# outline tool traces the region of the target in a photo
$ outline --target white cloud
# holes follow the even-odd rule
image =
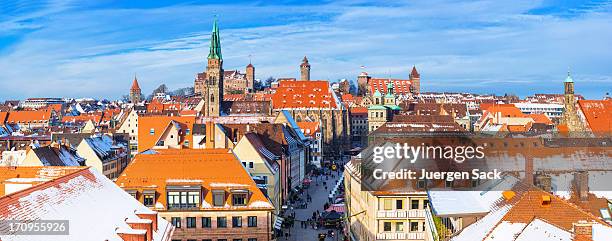
[[[88,96],[116,98],[126,93],[134,73],[138,73],[142,88],[147,92],[164,82],[171,88],[190,86],[196,73],[204,70],[210,24],[214,10],[220,14],[222,42],[225,69],[243,68],[251,54],[258,78],[274,77],[295,77],[302,57],[307,54],[312,65],[312,78],[324,79],[355,78],[361,65],[369,66],[366,71],[375,76],[406,77],[414,63],[422,73],[424,89],[438,91],[479,91],[490,92],[509,91],[521,94],[558,92],[567,68],[571,67],[577,81],[577,89],[596,99],[612,88],[610,63],[612,56],[608,46],[612,39],[612,15],[604,3],[571,18],[529,14],[529,10],[545,6],[541,1],[438,1],[413,1],[391,6],[362,6],[354,4],[334,3],[318,6],[227,6],[175,6],[151,9],[108,9],[55,13],[54,17],[41,23],[45,27],[24,36],[21,42],[11,47],[11,51],[0,56],[0,88],[14,90],[0,95],[0,99],[33,96]],[[536,89],[525,88],[528,84]]]

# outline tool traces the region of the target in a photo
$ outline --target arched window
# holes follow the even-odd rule
[[[210,102],[214,102],[214,96],[212,93],[210,97]]]

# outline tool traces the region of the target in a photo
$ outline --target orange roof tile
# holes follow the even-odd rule
[[[138,151],[141,152],[154,147],[156,143],[163,133],[166,128],[170,125],[172,121],[178,122],[181,126],[181,128],[189,129],[193,129],[193,125],[196,120],[196,116],[143,116],[138,118]],[[182,133],[183,137],[181,144],[186,140],[190,141],[189,142],[189,147],[192,147],[192,141],[193,139],[191,130],[187,135],[185,130]]]
[[[350,109],[351,114],[367,114],[367,107],[354,107]]]
[[[23,167],[19,167],[0,167],[0,197],[5,196],[5,184],[13,182],[11,179],[18,178],[23,178],[24,180],[20,182],[22,182],[29,178],[30,183],[35,185],[44,182],[55,179],[80,170],[88,168],[89,167],[59,167],[51,166]]]
[[[313,121],[315,122],[296,122],[298,126],[302,129],[303,133],[308,136],[314,136],[319,130],[319,122]]]
[[[553,123],[545,114],[541,113],[535,113],[531,114],[526,115],[534,120],[534,123],[546,124],[547,125],[552,125]]]
[[[536,188],[532,187],[531,189],[522,193],[517,201],[512,206],[502,219],[502,221],[508,221],[514,223],[530,223],[533,219],[538,218],[546,221],[552,224],[569,231],[573,228],[573,223],[576,223],[581,220],[592,221],[596,221],[607,226],[608,225],[600,220],[592,214],[565,200]],[[547,196],[550,197],[550,205],[542,205],[543,196]]]
[[[246,171],[234,154],[227,149],[183,149],[179,150],[161,150],[156,154],[138,154],[115,183],[126,190],[136,190],[140,191],[154,189],[161,194],[157,201],[164,206],[161,210],[167,208],[166,186],[175,183],[179,185],[201,185],[203,205],[199,206],[201,210],[219,209],[224,210],[253,210],[258,209],[271,210],[272,206]],[[231,199],[226,195],[226,205],[219,207],[213,207],[212,190],[225,190],[227,194],[233,190],[248,190],[251,194],[246,206],[231,206]]]
[[[393,84],[394,90],[394,93],[399,94],[409,94],[410,92],[410,88],[412,85],[412,80],[400,79],[378,78],[373,78],[368,81],[368,83],[370,86],[371,94],[373,95],[377,90],[382,94],[386,94],[387,92],[387,86],[390,80]]]
[[[585,117],[589,127],[592,131],[596,133],[600,133],[605,132],[608,136],[612,130],[612,100],[578,100],[578,103]]]
[[[95,113],[93,114],[88,114],[76,116],[63,116],[62,118],[62,122],[65,123],[69,122],[78,123],[86,122],[90,120],[94,122],[94,124],[99,124],[102,118],[102,114],[100,113]]]
[[[17,111],[13,111],[9,112],[7,120],[7,122],[12,123],[19,123],[37,121],[48,121],[51,117],[51,113],[48,109],[46,110],[37,110]]]
[[[339,108],[337,101],[336,103],[335,95],[329,87],[329,81],[280,81],[279,86],[272,97],[272,104],[274,109],[311,108]]]
[[[8,112],[0,112],[0,124],[4,124],[7,119],[8,115]]]

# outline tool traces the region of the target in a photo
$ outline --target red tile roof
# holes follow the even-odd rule
[[[305,135],[310,136],[314,136],[319,130],[319,122],[315,122],[297,122],[297,126],[298,125]]]
[[[578,100],[578,103],[585,117],[589,127],[593,132],[598,133],[607,132],[608,136],[612,130],[612,100]]]
[[[45,110],[37,110],[17,111],[13,111],[9,112],[7,120],[8,123],[21,123],[25,122],[42,121],[48,121],[51,117],[51,112],[47,109]]]
[[[196,120],[196,116],[143,116],[138,118],[138,151],[141,152],[150,149],[156,145],[156,143],[168,126],[174,121],[180,124],[181,128],[185,129],[182,133],[183,133],[182,140],[180,144],[182,145],[184,140],[189,140],[189,147],[192,147],[192,131],[188,134],[185,133],[187,128],[193,129],[193,125]],[[153,130],[153,134],[151,134],[151,130]]]
[[[334,94],[329,87],[329,81],[280,81],[279,86],[272,97],[272,104],[274,109],[314,108],[339,108],[339,107]]]
[[[350,110],[351,114],[367,114],[368,112],[367,107],[352,107]]]
[[[531,114],[526,115],[534,120],[534,123],[546,124],[547,125],[552,125],[553,123],[545,114],[541,113],[535,113]]]
[[[234,154],[227,149],[182,149],[180,150],[159,150],[157,154],[138,154],[115,183],[126,190],[134,189],[141,190],[154,188],[160,193],[166,193],[166,185],[202,185],[203,204],[199,207],[203,210],[217,209],[222,210],[271,210],[272,206],[246,171]],[[250,194],[247,206],[232,206],[230,196],[226,194],[226,205],[219,207],[213,207],[212,190],[223,190],[229,193],[233,190],[248,190]],[[167,208],[166,195],[160,195],[157,201]]]
[[[410,92],[410,88],[412,84],[412,80],[400,79],[377,78],[371,78],[368,83],[370,86],[371,94],[373,95],[377,90],[382,94],[386,94],[387,92],[387,86],[390,80],[393,84],[395,94],[409,94]]]

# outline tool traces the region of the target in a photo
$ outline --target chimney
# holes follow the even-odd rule
[[[148,241],[152,241],[152,232],[153,234],[152,225],[152,220],[139,218],[133,219],[126,218],[125,222],[133,229],[136,230],[146,230],[146,240]]]
[[[551,205],[551,196],[549,195],[542,195],[541,204],[542,207],[550,207]]]
[[[137,216],[142,219],[146,219],[151,221],[152,223],[152,229],[153,231],[157,231],[158,229],[158,214],[156,211],[152,211],[148,210],[150,211],[141,211],[135,212],[136,216]]]
[[[117,228],[116,230],[116,234],[121,237],[123,241],[149,241],[145,239],[148,237],[146,235],[146,230],[137,230],[129,229]]]
[[[534,166],[532,157],[528,156],[525,156],[525,177],[524,181],[528,184],[533,186],[534,176],[533,177]]]
[[[550,176],[543,173],[537,172],[535,178],[535,185],[539,188],[545,191],[550,193],[552,191],[552,187],[551,178]]]
[[[575,172],[574,177],[575,183],[578,194],[579,197],[581,201],[588,201],[588,194],[589,190],[588,185],[588,172],[584,171],[580,171],[576,173]]]
[[[574,235],[574,239],[572,240],[578,240],[583,241],[590,240],[592,241],[592,228],[593,224],[592,222],[588,222],[584,220],[581,220],[577,222],[579,223],[573,223]]]

